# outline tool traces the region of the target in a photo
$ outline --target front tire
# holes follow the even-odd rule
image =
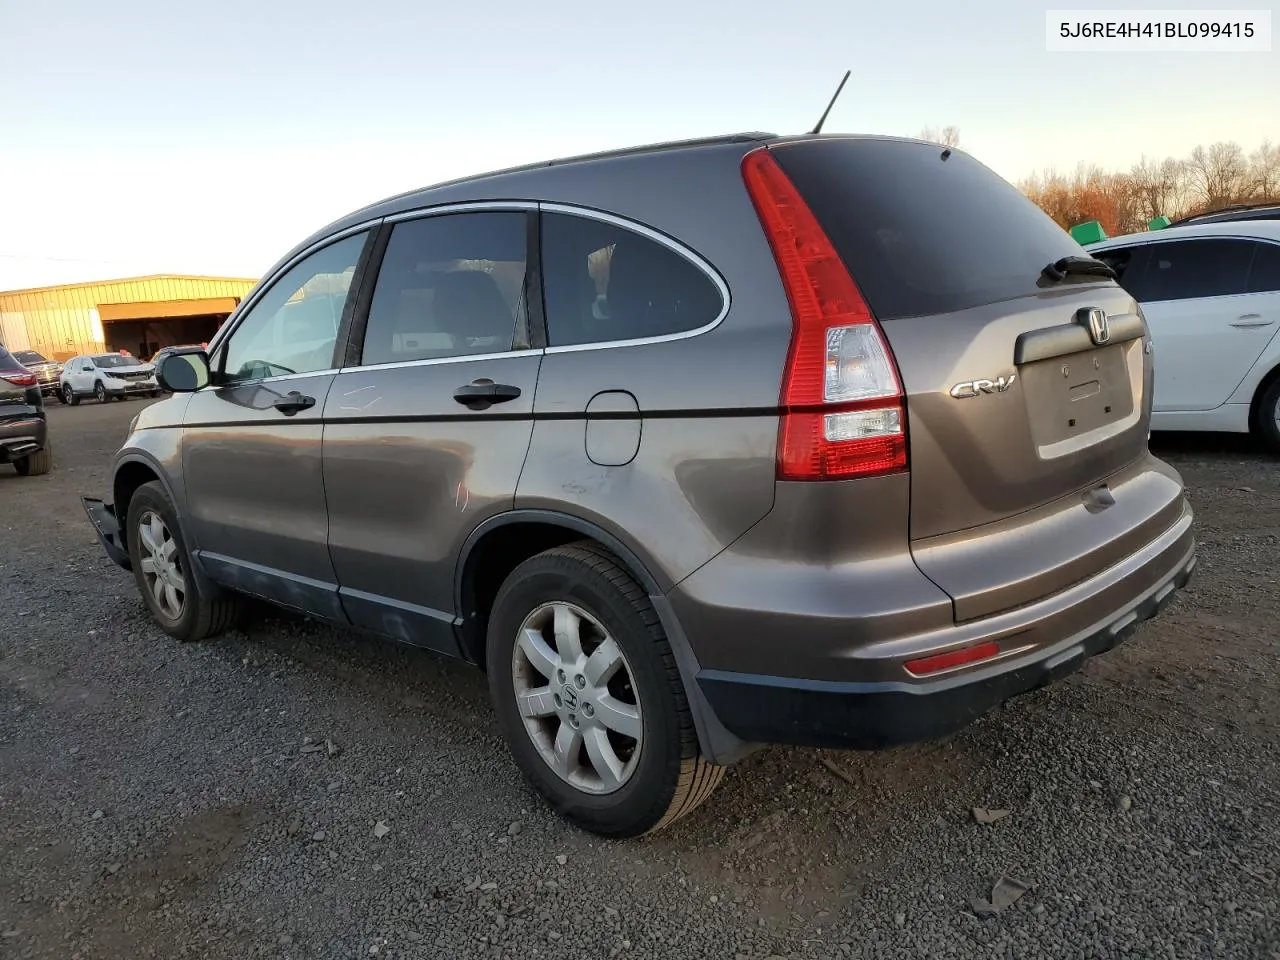
[[[95,397],[99,403],[105,403],[108,401],[109,397],[104,385],[100,381],[95,384],[94,393]]]
[[[200,640],[226,631],[235,623],[241,607],[236,596],[209,593],[193,572],[189,553],[184,543],[176,512],[160,481],[151,481],[139,487],[129,502],[127,524],[129,557],[137,586],[152,616],[165,632],[182,641]]]
[[[659,830],[699,806],[722,780],[724,769],[702,759],[691,713],[671,648],[647,595],[615,557],[594,543],[585,542],[548,550],[517,566],[500,589],[489,619],[486,653],[491,694],[500,726],[519,767],[532,786],[565,818],[591,832],[610,837],[632,837]]]
[[[52,469],[53,461],[51,448],[46,445],[43,449],[14,461],[13,464],[18,474],[27,477],[47,474]]]

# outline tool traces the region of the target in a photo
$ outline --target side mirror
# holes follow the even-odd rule
[[[190,352],[176,353],[164,357],[156,368],[156,376],[161,387],[173,393],[194,392],[208,385],[210,381],[210,370],[207,356],[201,349]]]

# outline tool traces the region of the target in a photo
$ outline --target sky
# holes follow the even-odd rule
[[[1052,166],[1068,172],[1081,162],[1125,169],[1143,157],[1185,156],[1196,145],[1231,139],[1248,149],[1280,138],[1280,43],[1269,53],[1047,53],[1044,7],[1017,2],[910,0],[892,5],[826,0],[786,3],[651,0],[623,4],[502,0],[447,4],[405,0],[224,0],[191,5],[159,0],[0,1],[0,290],[153,273],[257,277],[310,232],[367,202],[452,177],[599,149],[747,130],[795,133],[812,128],[845,69],[853,75],[827,121],[826,131],[916,135],[925,127],[958,126],[963,147],[1011,181]]]

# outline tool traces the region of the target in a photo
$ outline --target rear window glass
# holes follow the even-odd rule
[[[942,147],[907,141],[863,139],[834,139],[796,143],[773,148],[773,155],[799,189],[850,270],[876,316],[882,319],[949,312],[1037,293],[1042,267],[1065,256],[1081,256],[1081,246],[1017,189],[971,157],[953,149],[944,161]],[[1081,277],[1066,282],[1097,282],[1097,278]]]
[[[1248,292],[1265,292],[1280,291],[1280,245],[1267,242],[1259,242],[1254,245],[1255,251],[1251,269],[1248,288]]]
[[[689,259],[650,238],[610,222],[570,214],[547,213],[541,216],[541,247],[545,311],[550,346],[576,345],[667,336],[698,329],[715,321],[723,309],[723,299],[717,285]]]

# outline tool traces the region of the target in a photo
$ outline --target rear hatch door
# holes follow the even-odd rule
[[[1110,278],[1046,270],[1047,265],[1088,255],[1061,228],[1010,184],[963,152],[914,141],[848,137],[797,141],[773,146],[774,155],[812,208],[877,317],[896,358],[906,396],[911,483],[910,538],[918,566],[952,596],[959,621],[992,614],[1052,594],[1126,556],[1172,520],[1181,503],[1176,475],[1119,490],[1102,486],[1146,458],[1151,389],[1146,326],[1136,302]]]

